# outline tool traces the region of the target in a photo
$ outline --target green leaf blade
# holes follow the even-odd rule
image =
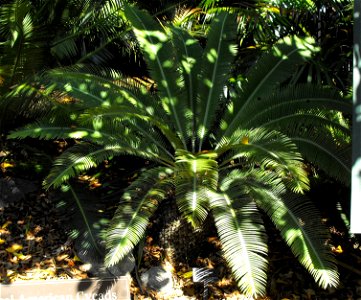
[[[252,201],[246,197],[242,199],[240,196],[231,192],[226,192],[218,194],[214,194],[211,203],[212,212],[215,219],[216,226],[223,248],[224,255],[232,270],[239,287],[249,297],[265,294],[265,288],[267,280],[267,261],[265,257],[267,253],[267,246],[265,234],[260,214]]]
[[[143,236],[150,218],[160,203],[167,195],[168,190],[172,188],[172,182],[173,170],[163,167],[159,167],[146,171],[127,188],[116,211],[106,235],[107,245],[108,252],[105,259],[106,265],[110,266],[115,264],[122,260],[139,242]]]
[[[236,36],[235,16],[229,13],[223,12],[216,17],[213,22],[208,37],[208,41],[202,57],[202,70],[198,85],[199,85],[197,112],[198,117],[197,132],[199,140],[199,147],[198,151],[202,151],[202,145],[215,118],[215,114],[218,109],[224,86],[228,78],[232,61],[236,52],[233,42]]]

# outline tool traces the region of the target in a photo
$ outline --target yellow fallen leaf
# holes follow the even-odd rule
[[[0,228],[5,229],[11,224],[13,223],[10,221],[6,221],[2,226],[2,227]]]
[[[62,255],[58,255],[56,258],[57,261],[62,261],[70,257],[69,256],[68,254],[60,254]]]
[[[20,245],[15,243],[16,244],[14,244],[11,246],[5,249],[7,252],[12,253],[16,252],[23,249],[23,246]]]
[[[76,255],[74,255],[73,260],[76,261],[82,262],[82,260]]]
[[[336,247],[332,247],[332,252],[337,253],[343,253],[343,250],[341,246],[339,245]]]
[[[4,162],[0,164],[0,166],[2,170],[6,170],[7,168],[11,168],[15,166],[15,165],[14,163]]]
[[[189,271],[182,274],[179,274],[182,278],[187,279],[192,277],[193,275],[193,271]]]
[[[7,240],[1,239],[0,240],[0,245],[5,243],[6,241]]]
[[[20,260],[28,260],[33,256],[29,255],[25,255],[22,253],[21,252],[19,253],[14,252],[13,254]]]

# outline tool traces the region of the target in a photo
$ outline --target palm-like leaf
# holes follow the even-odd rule
[[[229,107],[227,113],[222,121],[221,127],[222,131],[221,134],[225,136],[231,136],[243,120],[249,117],[247,110],[248,106],[268,96],[273,89],[289,77],[292,70],[296,68],[299,63],[301,63],[311,56],[312,52],[316,51],[312,39],[307,39],[303,40],[295,37],[286,37],[275,45],[269,53],[261,57],[257,64],[249,71],[246,82],[242,82],[242,89],[238,99],[240,101],[233,101]]]
[[[202,151],[202,145],[208,131],[213,123],[216,116],[216,112],[219,105],[219,99],[224,87],[224,85],[229,73],[230,65],[236,52],[235,46],[232,45],[236,35],[234,23],[234,15],[223,13],[213,20],[208,37],[208,43],[203,53],[202,62],[202,70],[199,79],[198,101],[196,110],[199,120],[197,126],[197,132],[199,140],[199,147],[198,151]]]
[[[12,0],[0,7],[0,77],[2,82],[0,86],[0,108],[14,114],[18,119],[13,120],[4,115],[1,119],[1,130],[6,130],[16,126],[19,118],[24,123],[21,119],[31,120],[48,111],[49,106],[44,104],[49,97],[42,98],[43,93],[39,92],[43,87],[44,79],[38,85],[39,79],[36,75],[45,70],[60,65],[69,65],[75,62],[84,62],[98,65],[110,60],[108,46],[116,41],[118,45],[127,45],[131,48],[131,39],[126,37],[127,27],[122,16],[122,1],[104,1],[100,3],[88,0],[55,2],[48,0],[37,2],[26,0]],[[23,88],[18,88],[24,84],[29,86],[25,97]],[[38,87],[38,92],[35,88],[30,94],[31,88]]]
[[[187,100],[187,109],[185,112],[188,127],[186,128],[187,138],[191,137],[192,151],[195,152],[196,135],[197,117],[196,111],[199,69],[201,64],[202,49],[198,41],[187,32],[176,27],[171,27],[172,34],[178,62],[181,70],[180,75],[182,80],[184,81],[182,90],[179,96],[182,100],[184,96]]]
[[[294,135],[290,134],[290,138],[293,140],[304,157],[324,170],[333,177],[348,185],[350,184],[351,160],[351,144],[342,145],[344,144],[338,145],[331,136],[329,132],[321,132],[316,133],[310,132],[305,132]]]
[[[330,250],[325,244],[329,237],[326,228],[320,223],[320,217],[312,203],[306,200],[295,197],[291,198],[287,197],[280,198],[269,191],[265,191],[264,188],[254,188],[252,192],[257,200],[258,205],[265,210],[281,233],[282,237],[291,248],[297,258],[314,277],[321,287],[326,288],[329,286],[337,286],[338,282],[338,276],[335,259]]]
[[[134,31],[145,55],[151,74],[158,84],[159,93],[162,99],[162,103],[165,111],[172,116],[172,119],[184,146],[186,146],[186,142],[184,138],[186,135],[186,130],[183,124],[186,124],[185,117],[185,103],[178,98],[179,88],[177,85],[176,66],[173,58],[174,58],[175,53],[168,36],[162,27],[147,14],[133,7],[125,6],[125,15],[132,23],[134,27]]]
[[[302,192],[309,189],[309,181],[302,162],[302,158],[296,146],[290,138],[278,132],[259,128],[257,129],[238,132],[230,140],[224,139],[220,144],[219,153],[226,152],[222,159],[221,168],[232,168],[232,162],[237,159],[246,159],[247,163],[253,163],[257,164],[264,170],[271,170],[286,182],[289,189],[295,192]]]
[[[107,158],[122,155],[133,155],[156,161],[162,163],[157,154],[139,149],[137,150],[139,143],[134,141],[133,144],[120,143],[108,144],[103,146],[83,142],[65,151],[66,152],[54,161],[54,166],[45,181],[44,184],[46,188],[52,187],[58,187],[62,183],[86,170],[97,166]]]
[[[90,263],[94,262],[98,263],[101,262],[105,254],[105,248],[101,246],[103,240],[106,227],[110,220],[109,216],[106,216],[104,212],[100,213],[96,208],[99,203],[96,198],[86,193],[82,192],[79,188],[68,185],[63,185],[61,191],[55,197],[58,203],[58,207],[67,214],[69,221],[67,226],[69,231],[69,236],[75,240],[75,246],[77,253],[81,254],[87,258]],[[92,202],[92,206],[88,204]]]
[[[218,182],[218,164],[216,160],[218,154],[214,153],[202,153],[195,155],[183,150],[179,150],[176,153],[176,164],[175,168],[176,186],[176,197],[178,206],[181,211],[191,223],[195,227],[199,227],[207,217],[209,204],[208,194],[217,190]]]
[[[215,220],[215,224],[222,243],[224,255],[231,267],[236,280],[241,288],[249,296],[260,294],[264,294],[267,277],[267,261],[265,257],[267,254],[267,244],[266,237],[261,216],[255,204],[249,196],[246,190],[247,186],[236,188],[232,187],[232,182],[238,177],[233,175],[225,178],[221,187],[221,193],[212,193],[211,207]]]
[[[233,189],[247,189],[247,195],[254,199],[258,207],[265,211],[280,231],[283,238],[290,247],[295,255],[314,277],[317,282],[324,288],[328,286],[336,286],[338,283],[338,275],[334,257],[325,243],[329,237],[327,231],[321,223],[320,217],[311,202],[304,198],[286,195],[287,190],[285,186],[277,175],[271,172],[267,173],[255,169],[249,172],[242,173],[238,170],[231,172],[227,177],[231,179],[230,184]],[[224,182],[228,184],[226,180]]]
[[[133,182],[125,192],[122,197],[121,202],[111,222],[110,227],[107,233],[107,247],[109,251],[106,257],[106,264],[113,265],[118,262],[128,254],[139,242],[143,236],[150,218],[160,203],[167,195],[168,190],[172,189],[173,183],[171,179],[173,171],[164,167],[160,167],[144,171],[142,175]]]

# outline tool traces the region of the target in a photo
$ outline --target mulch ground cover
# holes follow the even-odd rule
[[[47,279],[88,278],[88,274],[84,262],[80,261],[75,252],[71,241],[65,233],[65,225],[62,217],[44,192],[35,191],[24,200],[15,202],[0,209],[0,279],[2,283],[9,283],[21,280]],[[330,228],[333,238],[336,242],[333,250],[338,259],[341,278],[341,284],[339,289],[330,288],[326,290],[319,289],[310,276],[297,261],[282,241],[276,231],[270,233],[270,255],[268,297],[264,299],[361,299],[361,247],[355,239],[347,238],[344,232],[340,232],[335,228]],[[209,247],[208,257],[199,257],[197,263],[199,267],[216,268],[219,275],[217,282],[210,284],[210,299],[243,299],[236,287],[223,260],[219,254],[220,247],[217,236],[208,237]],[[178,285],[183,292],[179,299],[202,299],[203,287],[193,283],[190,274],[191,266],[173,266]],[[139,272],[160,263],[164,250],[152,243],[154,238],[148,236],[144,249],[144,255]],[[157,299],[158,295],[149,291],[141,291],[136,280],[133,280],[132,289],[134,299]]]

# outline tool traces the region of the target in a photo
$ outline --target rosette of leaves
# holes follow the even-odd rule
[[[105,160],[125,155],[136,156],[152,162],[125,190],[106,233],[107,250],[106,265],[112,265],[122,260],[137,245],[144,235],[150,218],[162,200],[175,192],[175,200],[180,211],[194,227],[200,227],[209,213],[213,215],[225,257],[241,290],[248,295],[265,295],[267,277],[267,237],[262,219],[263,213],[268,215],[293,253],[322,287],[337,286],[339,280],[335,259],[326,244],[328,233],[312,203],[302,195],[310,187],[304,158],[324,169],[338,179],[347,181],[350,169],[349,146],[335,141],[330,133],[329,127],[349,135],[349,128],[327,117],[327,111],[351,112],[351,104],[340,97],[336,91],[318,86],[283,84],[297,67],[312,56],[316,50],[312,40],[289,37],[282,39],[263,55],[245,76],[235,84],[232,90],[226,88],[236,49],[234,42],[236,35],[235,16],[226,12],[219,13],[212,22],[204,49],[186,30],[161,25],[147,13],[126,5],[125,14],[132,26],[148,66],[150,74],[156,85],[150,90],[129,79],[107,80],[101,77],[77,72],[68,69],[50,72],[46,75],[53,87],[64,90],[75,99],[76,103],[59,105],[52,114],[37,123],[12,133],[11,138],[29,137],[50,139],[63,138],[77,138],[77,143],[59,156],[44,183],[46,188],[57,187]]]

